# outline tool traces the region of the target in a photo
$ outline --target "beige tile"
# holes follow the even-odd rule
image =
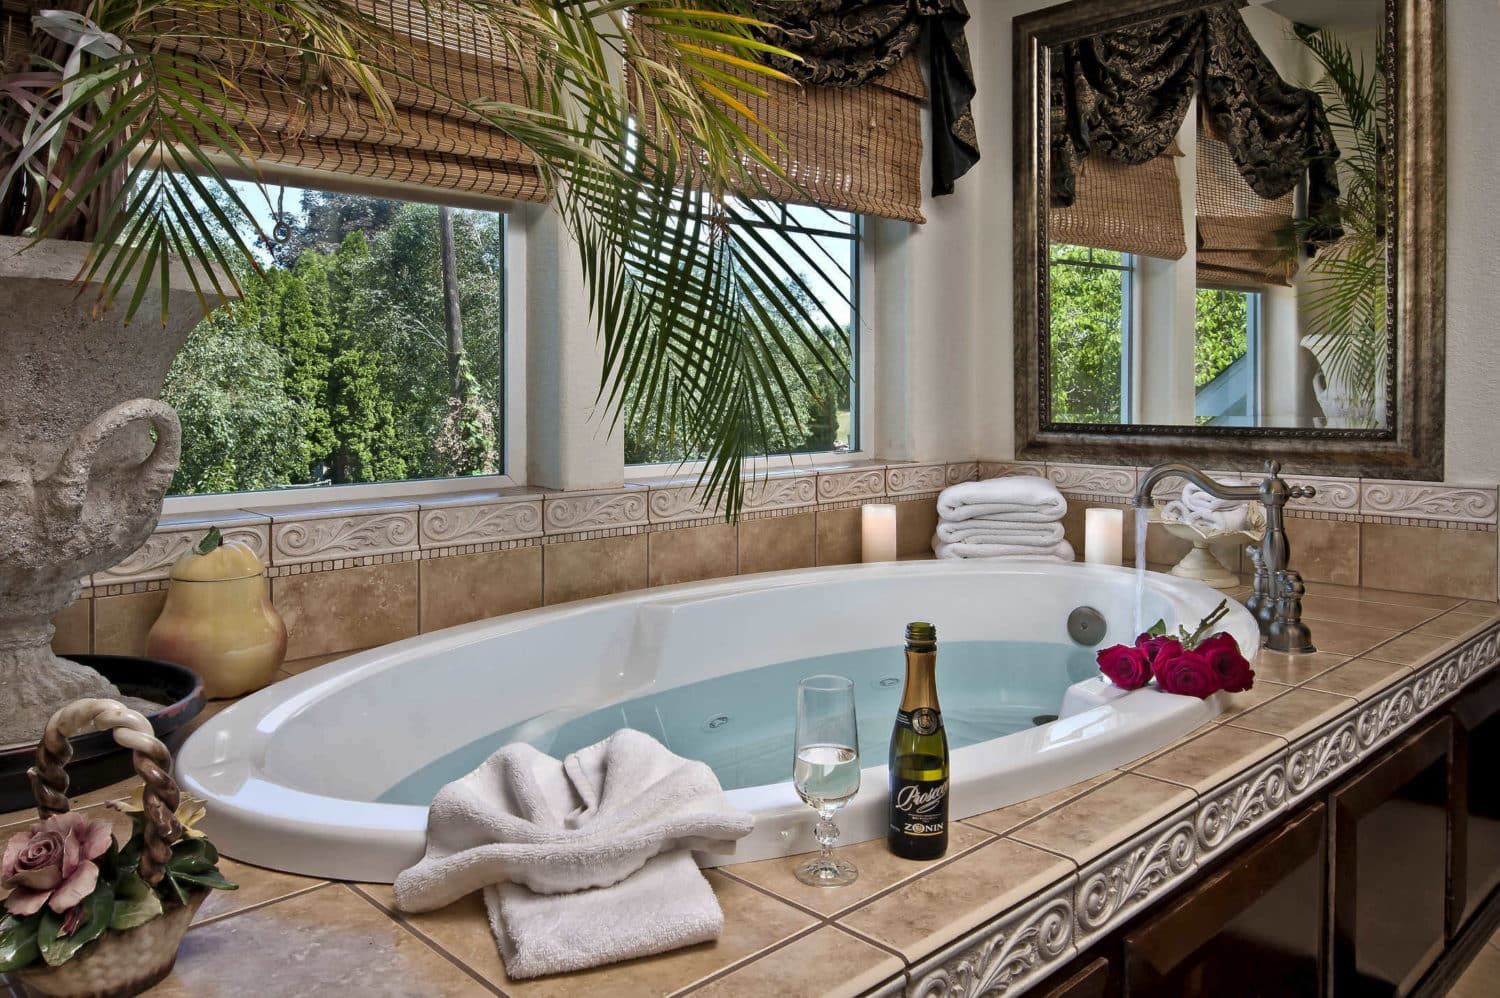
[[[1414,633],[1438,635],[1450,637],[1466,637],[1495,623],[1493,615],[1452,611],[1425,623],[1414,629]]]
[[[220,870],[225,878],[239,886],[235,891],[211,891],[195,917],[195,924],[241,912],[253,907],[282,899],[319,886],[327,881],[243,864],[226,857],[221,857]]]
[[[1356,522],[1311,519],[1290,516],[1286,521],[1286,531],[1291,550],[1291,567],[1300,572],[1305,580],[1354,586],[1360,584],[1360,560],[1361,524]]]
[[[1245,728],[1283,737],[1290,742],[1315,729],[1350,708],[1354,702],[1351,698],[1307,689],[1294,689],[1252,710],[1229,722],[1230,726]]]
[[[650,586],[657,586],[734,576],[737,571],[738,560],[737,543],[737,525],[729,523],[718,523],[710,525],[652,532],[648,536],[648,581]]]
[[[1364,653],[1375,646],[1400,634],[1400,628],[1369,627],[1330,621],[1308,621],[1314,646],[1321,652],[1353,657]]]
[[[93,599],[81,598],[75,600],[57,614],[52,621],[54,632],[51,645],[53,653],[62,656],[89,654],[92,647],[92,611]]]
[[[399,916],[405,924],[487,982],[516,998],[611,995],[664,995],[687,987],[773,946],[818,923],[816,918],[746,885],[712,871],[706,871],[725,916],[724,930],[718,940],[650,957],[589,970],[517,982],[507,978],[478,892],[437,911]],[[389,885],[363,885],[359,888],[388,910],[394,911],[394,900]]]
[[[1011,837],[1067,856],[1081,865],[1099,856],[1195,799],[1193,793],[1181,786],[1130,773],[1126,773],[1011,833]]]
[[[1458,598],[1428,594],[1386,590],[1328,583],[1306,582],[1308,594],[1321,597],[1331,597],[1373,603],[1402,606],[1425,607],[1441,610],[1451,609],[1460,605],[1463,601]]]
[[[1120,771],[1112,769],[1089,779],[1057,790],[968,818],[965,822],[998,834],[1004,834],[1021,825],[1042,815],[1120,775]]]
[[[281,670],[289,676],[297,675],[331,662],[340,660],[364,649],[352,649],[348,651],[342,651],[323,655],[311,656],[284,662]]]
[[[1340,598],[1323,595],[1309,594],[1302,603],[1302,617],[1308,621],[1331,621],[1373,627],[1407,629],[1427,621],[1442,611],[1434,608],[1395,605]]]
[[[543,583],[544,603],[548,605],[644,588],[647,581],[647,536],[643,533],[550,544],[543,546]]]
[[[285,620],[288,631],[288,660],[376,646],[417,634],[418,562],[410,561],[279,577],[272,580],[273,601]]]
[[[542,546],[530,546],[513,549],[428,559],[420,562],[419,627],[423,633],[459,624],[538,607],[542,604]]]
[[[1456,642],[1454,638],[1438,634],[1412,632],[1400,636],[1382,644],[1368,652],[1365,657],[1373,658],[1399,664],[1416,665]]]
[[[1064,858],[1009,839],[998,839],[936,868],[838,919],[839,923],[902,953],[910,962],[919,959],[1075,871],[1073,864]]]
[[[938,522],[937,506],[935,498],[915,501],[897,502],[897,546],[898,556],[913,555],[931,551],[933,538]]]
[[[1292,687],[1262,678],[1261,674],[1257,671],[1254,684],[1250,690],[1237,693],[1222,693],[1226,704],[1225,708],[1215,720],[1221,723],[1238,716],[1248,710],[1286,692]]]
[[[1138,774],[1183,785],[1201,794],[1214,789],[1227,780],[1275,754],[1286,746],[1286,742],[1278,737],[1222,724],[1205,734],[1155,758],[1134,770]]]
[[[1257,684],[1265,681],[1286,686],[1295,686],[1349,659],[1350,655],[1324,651],[1305,654],[1290,654],[1260,649],[1253,664]],[[1313,633],[1315,645],[1320,642],[1321,632],[1315,628]]]
[[[1478,531],[1372,523],[1364,525],[1362,556],[1362,583],[1373,587],[1485,600],[1495,599],[1497,576],[1497,534]]]
[[[112,785],[82,794],[70,794],[69,798],[73,809],[78,810],[94,807],[110,801],[117,801],[130,797],[141,784],[141,779],[133,776],[128,779]],[[20,826],[29,823],[36,818],[36,810],[29,806],[19,810],[0,813],[0,833],[17,831]]]
[[[862,513],[859,507],[821,510],[816,513],[816,561],[818,565],[830,565],[859,563],[862,558]]]
[[[1459,979],[1447,993],[1447,998],[1491,998],[1500,992],[1500,949],[1487,945],[1480,948],[1469,965]]]
[[[480,983],[345,885],[332,885],[234,916],[197,925],[185,937],[173,973],[150,994],[155,998],[257,998],[268,995],[405,995],[432,998],[468,996],[483,992]]]
[[[1455,608],[1462,612],[1487,615],[1492,617],[1500,615],[1500,602],[1485,600],[1465,600]]]
[[[166,590],[98,597],[94,600],[93,615],[93,646],[95,653],[134,656],[144,655],[147,636],[165,601]]]
[[[816,551],[816,512],[806,512],[791,515],[744,520],[739,523],[739,573],[746,574],[809,567],[815,563]]]
[[[1307,683],[1307,688],[1363,700],[1410,674],[1411,669],[1404,664],[1395,664],[1368,657],[1357,659],[1326,672]]]
[[[801,994],[835,998],[861,995],[902,971],[904,965],[898,957],[830,925],[819,929],[765,955],[723,977],[717,979],[693,993],[714,998],[756,998]]]
[[[747,881],[780,897],[826,916],[841,912],[903,881],[932,869],[932,862],[907,860],[892,854],[883,837],[839,848],[838,854],[854,863],[860,873],[855,884],[836,889],[809,887],[795,880],[794,869],[807,855],[800,855],[735,865],[725,869],[729,874]],[[952,822],[948,857],[953,857],[992,839],[989,833],[960,822]]]

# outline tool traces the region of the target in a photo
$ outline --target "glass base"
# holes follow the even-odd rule
[[[857,868],[850,862],[835,858],[825,858],[820,855],[800,863],[795,869],[795,876],[802,884],[818,887],[838,887],[850,885],[855,882],[858,876]]]

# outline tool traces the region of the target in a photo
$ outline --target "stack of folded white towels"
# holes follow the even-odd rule
[[[1166,504],[1161,511],[1163,519],[1187,524],[1209,534],[1226,533],[1255,528],[1263,523],[1259,505],[1240,500],[1227,500],[1218,498],[1200,489],[1191,483],[1186,483],[1180,498]],[[1239,486],[1254,484],[1242,481],[1225,481],[1224,485]]]
[[[932,544],[938,558],[978,558],[1001,557],[1072,562],[1076,555],[1065,538],[1061,521],[1067,510],[1066,500],[1049,480],[1033,476],[1015,476],[960,484],[947,488],[938,498],[939,523]]]

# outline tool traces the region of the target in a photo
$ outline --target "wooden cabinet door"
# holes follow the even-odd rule
[[[1407,994],[1444,949],[1448,903],[1450,817],[1448,784],[1452,722],[1446,717],[1432,722],[1379,756],[1361,773],[1329,794],[1332,828],[1331,872],[1333,905],[1333,996],[1337,998]]]
[[[1116,993],[1112,987],[1110,962],[1103,957],[1098,957],[1079,969],[1057,984],[1040,992],[1041,998],[1108,998]]]
[[[1160,913],[1123,936],[1125,994],[1130,998],[1226,998],[1291,998],[1321,995],[1325,978],[1326,890],[1326,809],[1318,803],[1227,861],[1226,865]]]
[[[1449,939],[1455,937],[1489,895],[1500,885],[1500,778],[1496,778],[1500,763],[1500,675],[1477,686],[1454,705],[1453,795],[1454,799],[1453,884],[1448,923]]]

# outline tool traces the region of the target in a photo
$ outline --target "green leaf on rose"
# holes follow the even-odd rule
[[[161,915],[164,909],[160,898],[136,872],[130,871],[117,882],[114,910],[108,927],[115,930],[126,930],[140,926]]]
[[[40,955],[37,937],[40,918],[35,915],[22,919],[7,915],[0,923],[0,973],[7,973],[24,968],[35,962]]]
[[[1145,632],[1152,637],[1161,637],[1166,635],[1167,631],[1167,626],[1164,619],[1159,619]]]
[[[60,966],[77,954],[80,949],[97,938],[109,927],[115,903],[113,887],[106,881],[101,881],[92,893],[82,901],[83,919],[73,933],[66,936],[60,935],[64,917],[47,908],[43,910],[37,933],[37,941],[43,960],[50,966]]]

